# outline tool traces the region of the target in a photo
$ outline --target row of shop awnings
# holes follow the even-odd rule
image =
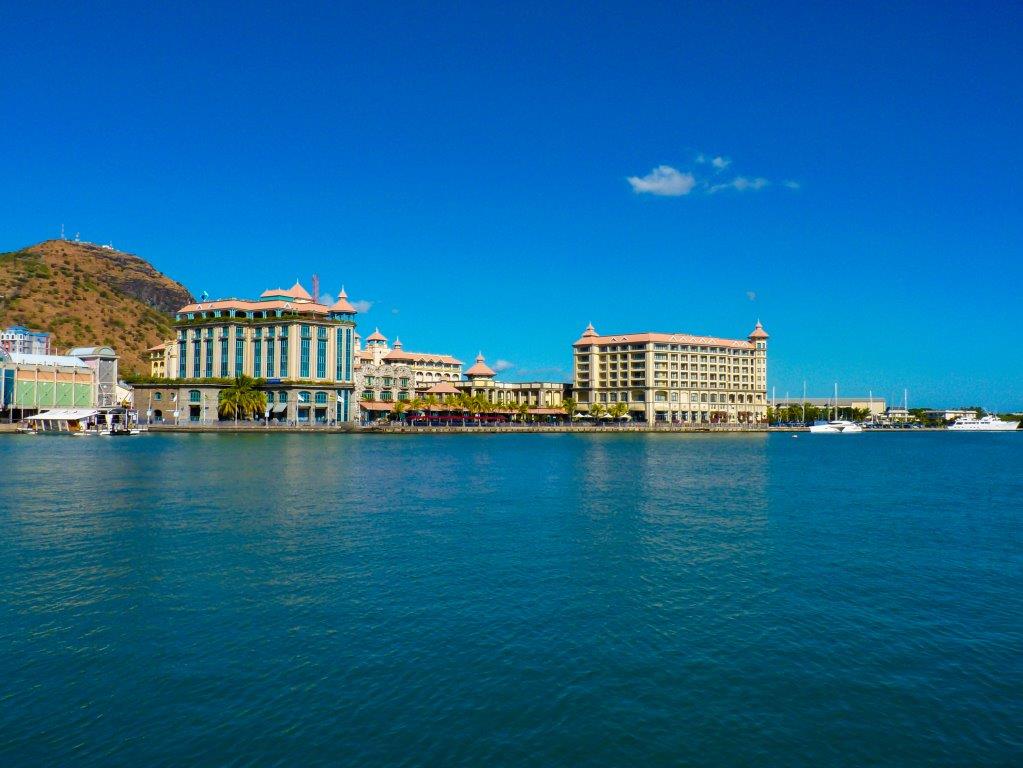
[[[49,420],[58,420],[77,421],[89,418],[99,413],[99,411],[92,409],[55,409],[30,416],[27,420],[34,420],[38,421]]]

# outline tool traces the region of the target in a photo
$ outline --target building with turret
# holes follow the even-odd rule
[[[355,377],[355,311],[343,288],[333,305],[320,304],[298,281],[289,289],[277,288],[264,291],[258,299],[225,299],[192,303],[176,312],[176,337],[162,349],[150,349],[163,375],[153,374],[162,381],[136,385],[136,406],[150,410],[153,421],[202,422],[216,421],[219,392],[241,374],[263,381],[259,389],[266,395],[268,415],[271,420],[301,424],[350,422],[359,418],[353,396]]]
[[[642,422],[701,423],[761,423],[767,419],[767,334],[759,321],[745,340],[676,333],[643,333],[600,335],[590,323],[573,346],[573,393],[580,410],[587,411],[595,404],[605,408],[617,403],[626,403],[631,420]]]

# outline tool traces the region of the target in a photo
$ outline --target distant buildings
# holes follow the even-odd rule
[[[51,333],[31,330],[23,326],[14,326],[0,330],[0,349],[8,353],[47,355],[51,354]]]
[[[935,410],[928,410],[924,411],[924,416],[930,419],[948,421],[953,421],[960,418],[979,418],[979,412],[975,410],[961,409],[939,409]]]
[[[837,406],[840,410],[850,409],[867,411],[869,416],[882,416],[886,411],[886,402],[884,398],[876,398],[871,396],[838,397]],[[809,397],[805,398],[781,397],[779,398],[771,398],[770,403],[774,408],[781,409],[792,406],[800,407],[805,403],[806,405],[824,409],[836,407],[836,402],[834,398]]]
[[[685,334],[647,333],[599,335],[590,324],[574,345],[574,396],[582,410],[599,403],[602,407],[624,402],[632,420],[641,422],[708,423],[756,423],[766,421],[767,334],[759,322],[746,340],[726,339]]]

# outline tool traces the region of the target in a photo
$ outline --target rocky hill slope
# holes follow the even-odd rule
[[[0,254],[0,327],[17,324],[54,333],[54,352],[62,353],[74,346],[109,345],[120,354],[122,374],[148,374],[149,366],[145,359],[145,350],[171,337],[173,312],[193,299],[184,286],[162,274],[141,258],[103,246],[63,240],[49,240],[19,251]]]

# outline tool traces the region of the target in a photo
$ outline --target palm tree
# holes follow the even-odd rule
[[[520,422],[524,422],[529,411],[529,407],[528,403],[519,403],[515,408]]]
[[[628,404],[621,402],[616,402],[608,408],[608,414],[612,416],[617,422],[628,414]]]
[[[404,414],[408,406],[408,402],[401,400],[397,400],[392,407],[392,411],[399,421],[403,421]]]
[[[576,411],[577,403],[574,398],[569,397],[564,399],[561,406],[568,418],[569,422],[573,419]]]
[[[223,418],[247,418],[264,412],[266,405],[266,395],[256,389],[256,380],[246,375],[237,375],[231,385],[221,390],[218,396],[218,414]]]

